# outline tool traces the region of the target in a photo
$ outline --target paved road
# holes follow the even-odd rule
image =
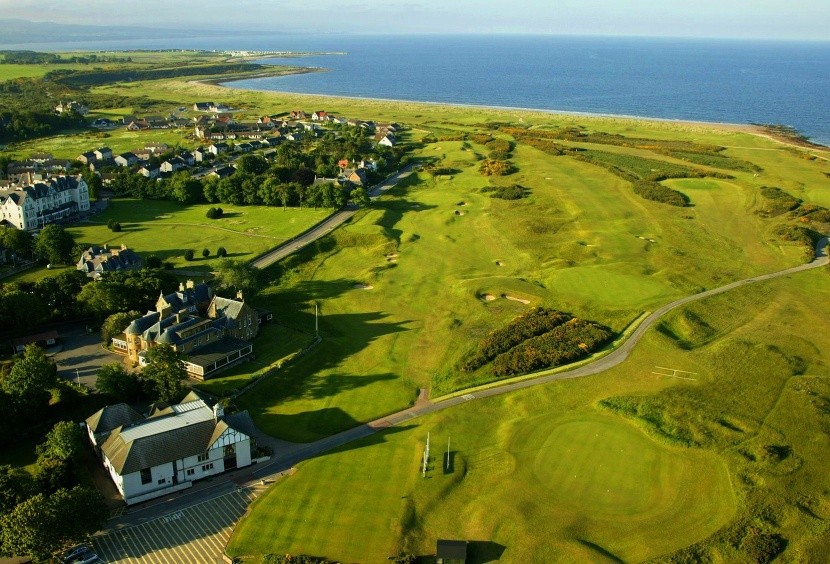
[[[349,205],[344,209],[333,214],[312,228],[287,242],[282,244],[260,257],[251,262],[252,266],[259,269],[264,269],[291,254],[301,249],[316,240],[326,235],[344,223],[356,214],[359,208],[353,205]],[[375,198],[392,188],[399,182],[410,175],[415,164],[406,167],[370,189],[368,193],[370,197]]]

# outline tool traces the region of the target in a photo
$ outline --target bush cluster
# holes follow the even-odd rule
[[[507,376],[527,373],[572,362],[584,357],[597,350],[612,339],[613,333],[610,329],[589,321],[574,318],[546,333],[529,339],[495,358],[492,365],[494,375],[499,376]]]
[[[481,341],[477,350],[463,365],[462,370],[471,371],[475,370],[528,339],[548,332],[571,319],[571,315],[558,311],[540,307],[531,310],[517,318],[503,328],[493,331]]]
[[[224,212],[221,207],[212,207],[207,210],[206,215],[207,219],[218,219],[222,217]]]
[[[528,192],[526,188],[518,184],[514,184],[506,187],[496,187],[492,192],[491,197],[506,200],[516,200],[524,198]]]
[[[689,203],[689,199],[685,194],[667,187],[657,182],[649,181],[634,181],[633,186],[634,192],[642,198],[678,207],[686,207]]]
[[[780,188],[763,186],[759,191],[765,200],[765,204],[764,209],[759,213],[766,217],[774,217],[796,209],[800,206],[801,200],[794,197]]]
[[[120,222],[116,221],[117,220],[110,218],[107,223],[107,226],[111,231],[116,232],[120,232],[122,229]]]
[[[482,161],[479,170],[482,175],[487,176],[502,176],[510,174],[516,170],[510,160],[496,160],[488,158]]]

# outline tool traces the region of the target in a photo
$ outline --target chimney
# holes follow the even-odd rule
[[[240,290],[239,289],[236,296],[239,301],[244,301],[243,292]]]
[[[213,407],[214,418],[218,421],[220,418],[224,416],[224,410],[221,404],[217,402]]]
[[[179,292],[183,292],[185,289],[184,283],[180,283],[179,286]]]
[[[194,288],[194,284],[193,280],[188,280],[187,279],[186,286],[188,289],[192,289]]]

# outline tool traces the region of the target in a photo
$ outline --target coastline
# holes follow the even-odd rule
[[[259,78],[316,72],[328,72],[328,69],[315,67],[295,67],[297,68],[274,74],[264,74],[260,76],[228,77],[195,80],[190,82],[211,85],[232,90],[247,91],[287,96],[301,96],[383,103],[397,103],[421,105],[432,107],[463,108],[480,110],[516,112],[531,114],[541,114],[588,119],[615,119],[690,126],[753,134],[787,146],[824,152],[830,152],[830,145],[824,145],[807,140],[803,141],[776,134],[767,127],[760,124],[692,120],[623,114],[589,112],[481,104],[429,101],[406,99],[366,97],[317,93],[305,93],[235,86],[234,83],[255,78]]]

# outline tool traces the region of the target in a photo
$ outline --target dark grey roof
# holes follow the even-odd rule
[[[222,316],[235,321],[238,317],[245,302],[237,300],[215,296],[213,300],[213,303],[215,307],[217,318]]]
[[[139,335],[143,333],[159,321],[160,317],[160,312],[149,312],[142,317],[135,320],[129,325],[125,331],[126,334]]]
[[[436,557],[439,558],[454,560],[466,560],[467,556],[467,541],[459,540],[443,540],[439,539],[437,542]]]
[[[247,435],[250,437],[254,437],[258,434],[258,430],[252,418],[247,410],[223,416],[223,419],[228,425],[231,428]]]
[[[222,359],[235,352],[251,347],[251,343],[230,337],[225,337],[222,339],[209,344],[194,351],[195,354],[190,355],[185,359],[191,363],[204,368]]]
[[[128,474],[184,458],[204,453],[208,448],[217,423],[212,419],[194,423],[164,432],[125,442],[121,432],[126,429],[120,428],[114,431],[101,447],[116,471],[122,475]],[[155,421],[168,417],[176,417],[172,414],[150,419]]]
[[[143,416],[138,412],[125,403],[121,403],[104,407],[85,420],[87,425],[97,436],[106,433],[120,426],[127,425],[143,420]]]

